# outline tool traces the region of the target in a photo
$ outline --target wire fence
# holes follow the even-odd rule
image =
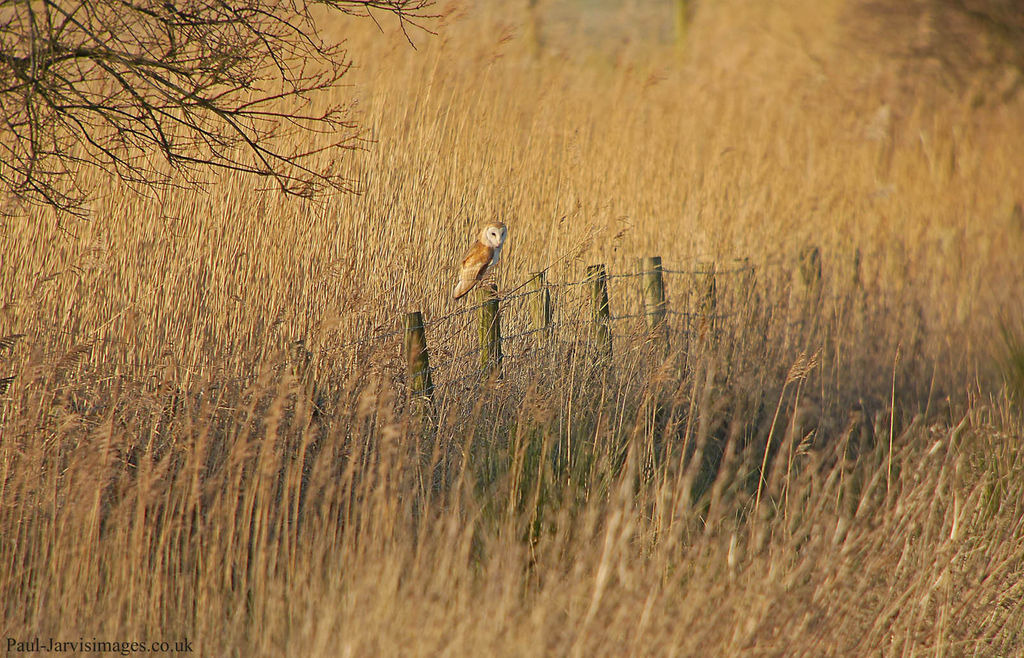
[[[659,268],[590,276],[572,280],[538,280],[536,275],[518,283],[507,292],[431,318],[423,316],[420,323],[347,341],[331,348],[334,355],[371,342],[386,344],[400,334],[415,331],[422,332],[434,393],[472,388],[500,371],[504,380],[525,378],[555,361],[560,363],[567,353],[594,343],[597,326],[604,326],[614,354],[651,342],[653,324],[680,344],[710,332],[726,342],[743,334],[755,319],[768,319],[755,330],[798,333],[808,325],[808,317],[764,312],[765,308],[778,303],[788,288],[757,287],[755,274],[784,263],[754,265],[746,260],[737,260],[734,266],[718,267],[708,264],[686,269]],[[484,307],[496,302],[499,309],[500,347],[493,344],[480,324],[488,321],[483,315]],[[669,290],[655,308],[644,297],[644,277],[659,276],[661,291]],[[607,295],[607,309],[595,310],[599,293]],[[808,283],[808,287],[820,286],[820,280]],[[594,287],[603,286],[604,293],[595,292]],[[413,366],[400,362],[397,369]],[[400,354],[401,348],[390,350],[393,355]]]
[[[711,275],[716,277],[755,271],[755,265],[745,264],[740,266],[727,268],[701,267],[690,269],[678,269],[644,270],[626,273],[609,273],[602,277],[608,282],[623,279],[637,279],[646,275],[659,272],[664,275],[703,276]],[[506,293],[496,296],[497,301],[502,308],[507,308],[508,303],[554,290],[579,287],[594,283],[593,277],[567,281],[545,281],[541,288],[522,291],[535,279],[531,277],[521,282]],[[489,302],[479,302],[426,321],[411,328],[420,329],[429,329],[471,314],[483,308]],[[399,328],[369,335],[333,346],[331,351],[339,351],[356,346],[386,341],[404,333],[407,328]],[[613,316],[610,320],[618,320],[644,316],[640,312]],[[502,336],[503,339],[511,339],[518,336]]]
[[[787,267],[784,261],[753,264],[748,259],[735,259],[725,266],[702,262],[688,268],[661,267],[616,273],[592,269],[581,279],[547,280],[548,268],[517,283],[503,293],[474,301],[434,317],[423,314],[419,324],[405,327],[403,315],[370,323],[372,328],[351,339],[319,342],[312,352],[301,339],[288,346],[292,363],[318,364],[323,373],[356,374],[375,369],[403,379],[407,365],[403,356],[403,337],[411,331],[422,331],[435,391],[476,386],[493,372],[493,345],[481,338],[481,313],[496,301],[499,311],[501,353],[504,370],[525,373],[550,362],[581,343],[592,343],[597,325],[607,326],[606,335],[617,353],[625,344],[650,342],[650,325],[655,316],[665,332],[684,341],[692,334],[705,334],[711,324],[723,335],[735,335],[755,316],[772,318],[773,326],[761,325],[760,331],[800,329],[809,321],[804,315],[782,317],[770,309],[783,303],[789,284],[768,284],[793,278],[765,276],[766,271]],[[154,364],[130,358],[103,361],[101,365],[123,371],[150,372],[155,368],[167,368],[223,382],[254,382],[260,375],[251,368],[235,368],[226,362],[188,363],[169,351]],[[655,312],[644,297],[645,277],[658,276],[664,296]],[[595,310],[595,287],[600,285],[608,299],[607,309]],[[817,282],[808,283],[820,287],[820,269]],[[799,271],[791,266],[787,274]]]

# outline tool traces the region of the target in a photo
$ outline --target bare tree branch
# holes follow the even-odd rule
[[[317,169],[310,158],[326,151],[355,148],[358,135],[343,106],[333,105],[321,110],[323,96],[348,72],[350,65],[343,46],[323,41],[315,19],[331,12],[377,20],[374,12],[395,15],[407,39],[411,29],[429,32],[431,0],[0,0],[0,189],[19,203],[42,204],[81,214],[88,198],[76,181],[82,166],[100,167],[140,190],[180,184],[200,184],[207,170],[241,172],[265,177],[284,193],[306,196],[322,190],[351,191],[354,183],[335,173]],[[302,131],[338,136],[331,142],[311,148],[288,148],[289,137]],[[161,155],[166,167],[151,167],[153,153]]]

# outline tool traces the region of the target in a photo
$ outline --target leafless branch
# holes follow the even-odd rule
[[[100,167],[140,190],[180,184],[200,184],[207,170],[243,172],[265,177],[284,193],[306,196],[323,190],[352,191],[354,182],[316,167],[310,158],[326,151],[354,148],[358,132],[341,105],[323,106],[322,97],[348,72],[350,64],[342,44],[324,42],[316,25],[326,11],[373,18],[374,11],[396,16],[407,39],[411,29],[429,32],[431,0],[0,0],[0,188],[20,203],[41,204],[81,214],[88,197],[77,183],[77,172],[84,166]],[[302,131],[338,136],[333,141],[311,148],[290,148],[292,136]],[[153,155],[158,153],[166,166],[154,166]]]

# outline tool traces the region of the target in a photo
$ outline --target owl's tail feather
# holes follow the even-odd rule
[[[459,299],[464,296],[473,288],[477,281],[476,279],[462,279],[457,284],[453,292],[453,299]]]

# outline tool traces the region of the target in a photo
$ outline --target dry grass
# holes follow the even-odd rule
[[[492,7],[453,12],[418,51],[368,25],[341,25],[361,66],[341,94],[371,131],[374,142],[339,165],[364,182],[364,195],[304,205],[251,191],[260,181],[225,177],[206,190],[140,200],[96,176],[97,202],[92,220],[60,226],[44,213],[0,226],[0,381],[0,459],[0,598],[5,636],[159,640],[186,636],[206,655],[1020,655],[1024,650],[1024,477],[1020,413],[1002,392],[995,348],[1001,317],[1020,313],[1024,130],[1022,103],[978,105],[939,88],[908,95],[886,60],[846,46],[841,4],[790,0],[765,9],[726,1],[701,13],[687,62],[633,24],[620,40],[550,18],[546,56],[535,62],[517,34],[520,17]],[[433,410],[419,414],[405,397],[399,336],[352,345],[351,341],[397,329],[406,310],[422,310],[429,322],[462,308],[448,299],[455,265],[476,224],[493,217],[508,223],[511,237],[497,277],[506,291],[546,266],[553,281],[579,281],[585,265],[603,261],[613,274],[633,272],[640,256],[661,255],[669,269],[749,257],[757,284],[736,273],[718,279],[718,328],[673,314],[669,356],[647,340],[635,318],[616,322],[613,363],[595,364],[579,314],[587,302],[581,287],[555,288],[559,327],[549,341],[533,335],[509,341],[503,381],[476,383],[471,314],[427,327],[438,389]],[[700,276],[673,274],[666,281],[672,311],[701,311]],[[820,296],[802,286],[797,258],[809,244],[821,247],[824,280]],[[612,312],[630,316],[640,308],[637,280],[612,279]],[[528,329],[527,296],[508,303],[503,320],[508,335]]]

